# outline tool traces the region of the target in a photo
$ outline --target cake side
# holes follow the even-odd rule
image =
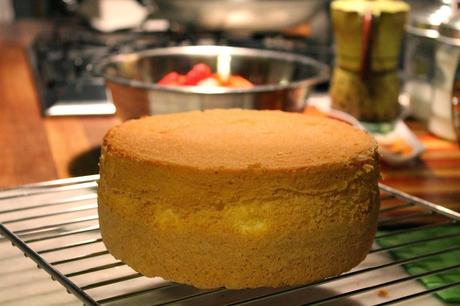
[[[229,171],[224,169],[214,170],[196,170],[176,166],[153,164],[122,157],[110,153],[103,147],[100,163],[101,173],[99,184],[109,186],[112,191],[128,192],[146,197],[151,197],[150,201],[157,202],[163,199],[170,205],[181,209],[184,213],[189,210],[211,207],[217,207],[241,199],[249,201],[253,199],[264,197],[268,199],[278,195],[284,195],[288,197],[298,195],[320,195],[330,193],[339,192],[349,188],[350,183],[365,173],[378,173],[378,166],[372,156],[377,156],[376,151],[369,155],[369,159],[361,158],[348,164],[339,165],[335,164],[319,167],[285,171],[266,170],[257,168],[249,168],[245,171]]]
[[[360,262],[366,255],[371,245],[375,231],[378,208],[377,172],[370,169],[367,163],[361,172],[353,176],[345,183],[321,192],[310,193],[299,186],[297,190],[292,189],[293,178],[238,176],[233,184],[221,184],[230,177],[215,180],[212,184],[199,173],[192,174],[178,186],[174,179],[164,181],[180,193],[180,189],[200,190],[196,195],[185,194],[182,199],[172,200],[160,190],[153,192],[140,192],[113,188],[101,177],[99,193],[99,211],[102,236],[107,247],[112,254],[147,276],[158,276],[203,288],[213,288],[223,286],[230,288],[242,288],[268,286],[273,287],[306,283],[347,271]],[[307,173],[297,174],[298,184],[307,177]],[[184,181],[193,182],[192,186],[183,185]],[[323,180],[332,175],[324,173]],[[251,193],[255,190],[265,190],[258,193]],[[270,191],[265,185],[273,186]]]

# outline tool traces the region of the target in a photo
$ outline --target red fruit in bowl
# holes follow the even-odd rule
[[[168,85],[172,86],[174,85],[176,86],[183,85],[183,84],[185,80],[185,76],[182,75],[176,72],[171,72],[167,74],[159,81],[158,82],[159,85]]]
[[[201,63],[193,66],[193,67],[185,76],[185,81],[183,85],[195,86],[196,85],[201,81],[207,78],[212,76],[211,68],[208,65]]]

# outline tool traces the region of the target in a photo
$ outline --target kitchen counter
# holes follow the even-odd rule
[[[114,116],[86,117],[69,117],[53,118],[41,116],[38,97],[31,73],[26,50],[34,35],[47,26],[42,23],[26,21],[13,24],[0,26],[0,167],[0,188],[13,187],[22,184],[95,173],[97,169],[98,147],[103,136],[110,127],[121,121]],[[391,186],[433,202],[460,210],[460,149],[456,144],[441,140],[429,134],[420,123],[410,121],[409,125],[426,147],[426,151],[419,160],[402,167],[394,167],[382,165],[382,182]]]
[[[112,126],[120,121],[114,116],[89,117],[74,117],[48,118],[42,117],[40,106],[29,63],[26,49],[35,34],[45,27],[44,23],[27,21],[9,25],[0,26],[0,158],[0,188],[11,187],[22,184],[67,177],[94,173],[97,162],[98,147],[105,132]]]

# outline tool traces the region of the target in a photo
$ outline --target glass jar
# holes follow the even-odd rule
[[[442,3],[439,5],[431,6],[411,13],[408,25],[406,27],[406,42],[404,58],[404,78],[405,80],[403,92],[406,94],[409,101],[409,110],[414,117],[423,121],[427,120],[431,112],[432,88],[431,84],[435,74],[435,55],[437,39],[439,35],[438,30],[440,24],[448,19],[451,15],[452,11],[449,3]]]
[[[436,52],[436,67],[435,76],[432,84],[433,96],[433,100],[431,110],[431,114],[428,124],[428,129],[437,136],[450,140],[455,141],[456,137],[454,126],[455,121],[453,117],[457,92],[457,85],[460,81],[460,68],[459,64],[460,56],[460,14],[456,14],[447,22],[442,24],[439,29],[438,45]]]
[[[403,1],[391,1],[387,0],[375,1],[355,1],[337,0],[331,3],[331,13],[335,43],[335,52],[336,58],[334,71],[330,87],[330,92],[332,107],[350,114],[362,122],[371,130],[381,130],[393,125],[400,116],[400,105],[398,99],[400,88],[400,82],[397,72],[401,46],[404,34],[404,26],[406,22],[409,6]]]

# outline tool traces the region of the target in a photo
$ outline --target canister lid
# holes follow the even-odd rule
[[[409,19],[409,22],[406,28],[407,32],[420,36],[432,38],[438,38],[438,30],[440,25],[447,20],[448,20],[452,13],[452,8],[448,5],[444,4],[440,5],[429,6],[429,7],[411,12]]]
[[[332,10],[342,11],[347,12],[355,12],[361,14],[363,14],[369,11],[374,15],[379,15],[383,13],[395,13],[393,14],[409,11],[410,8],[408,4],[403,1],[385,0],[374,1],[358,0],[336,0],[331,3]]]
[[[446,22],[441,24],[439,28],[439,40],[448,44],[456,45],[460,45],[460,13],[458,13],[454,15]]]

